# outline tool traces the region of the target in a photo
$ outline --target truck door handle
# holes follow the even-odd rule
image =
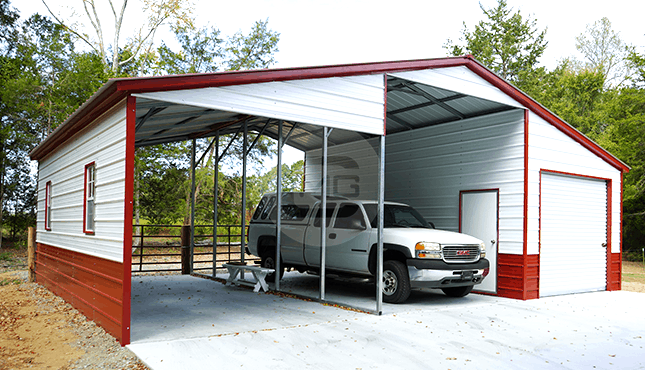
[[[336,233],[330,233],[329,236],[330,239],[335,239],[337,235]]]

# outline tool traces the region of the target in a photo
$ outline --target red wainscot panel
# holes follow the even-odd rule
[[[121,342],[122,330],[123,264],[116,262],[39,243],[37,247],[36,258],[36,280],[57,295],[61,297],[88,318],[102,327]]]
[[[527,299],[534,299],[539,297],[539,255],[533,255],[523,256],[524,255],[499,254],[497,270],[498,276],[498,290],[497,295],[503,297],[526,300]]]
[[[609,258],[607,278],[607,290],[611,291],[616,290],[622,290],[621,282],[622,278],[621,274],[622,268],[622,260],[621,253],[609,253],[608,256]]]

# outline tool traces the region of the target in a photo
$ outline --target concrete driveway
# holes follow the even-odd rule
[[[384,304],[383,316],[361,313],[278,295],[255,293],[245,288],[227,287],[218,282],[187,276],[172,275],[161,277],[134,277],[132,285],[132,344],[127,346],[152,369],[229,369],[233,368],[276,369],[531,369],[539,368],[572,369],[645,369],[645,321],[643,317],[645,294],[626,292],[598,292],[522,301],[472,294],[463,298],[449,298],[435,291],[414,292],[409,301],[402,305]],[[343,280],[329,285],[328,299],[347,299],[346,291],[355,292],[358,285]],[[359,307],[372,294],[369,285],[363,284],[364,297],[358,296]],[[312,285],[308,276],[295,275],[290,279],[303,279],[301,286]],[[300,285],[294,280],[285,282],[286,290]]]

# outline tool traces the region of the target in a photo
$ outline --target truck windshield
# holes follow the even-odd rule
[[[432,228],[418,212],[413,208],[409,206],[397,205],[390,205],[386,204],[384,211],[384,227],[389,228],[397,227],[416,228]],[[370,221],[372,228],[377,228],[377,212],[378,208],[377,204],[364,204],[364,207]]]

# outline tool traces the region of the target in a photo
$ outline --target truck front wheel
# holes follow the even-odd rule
[[[389,303],[401,303],[407,300],[411,291],[410,282],[408,272],[406,267],[402,262],[394,260],[388,260],[383,263],[383,301]]]

